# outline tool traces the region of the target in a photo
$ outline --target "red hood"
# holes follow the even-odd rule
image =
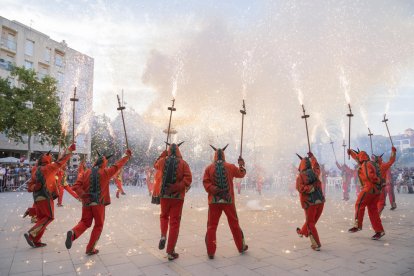
[[[309,158],[307,157],[303,158],[302,158],[299,165],[299,170],[300,172],[304,171],[308,169],[311,169],[311,163]]]

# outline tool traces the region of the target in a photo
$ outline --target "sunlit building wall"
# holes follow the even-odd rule
[[[78,153],[89,154],[91,149],[91,140],[90,127],[92,116],[93,84],[94,59],[75,50],[68,47],[65,41],[59,42],[53,40],[48,36],[16,21],[12,21],[0,16],[0,28],[1,32],[0,49],[0,77],[5,78],[9,78],[12,83],[16,81],[10,76],[10,72],[13,66],[22,66],[35,70],[39,78],[49,75],[55,78],[58,83],[58,91],[62,113],[62,129],[71,136],[72,124],[72,104],[69,99],[73,96],[74,87],[77,87],[77,97],[80,100],[77,102],[75,122],[77,150]],[[19,157],[26,152],[27,144],[17,143],[6,138],[4,134],[0,134],[0,157],[13,155]],[[57,146],[53,148],[49,145],[40,145],[38,137],[35,136],[32,141],[32,151],[47,151],[51,149],[56,152],[58,148]]]

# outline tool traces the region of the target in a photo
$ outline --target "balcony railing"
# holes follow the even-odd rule
[[[1,40],[0,45],[2,48],[6,48],[7,49],[15,52],[17,47],[17,43],[13,40],[6,38],[2,37]]]

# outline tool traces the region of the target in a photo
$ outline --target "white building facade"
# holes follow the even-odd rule
[[[72,127],[72,103],[70,99],[76,86],[78,102],[76,107],[75,126],[76,132],[77,153],[90,154],[91,148],[91,137],[90,128],[92,117],[93,83],[94,59],[68,47],[65,41],[59,42],[53,40],[46,35],[18,22],[9,20],[0,16],[0,29],[1,33],[0,48],[0,77],[5,78],[10,78],[11,82],[15,81],[10,76],[10,72],[13,66],[25,67],[35,70],[39,78],[49,75],[55,78],[58,83],[58,94],[62,111],[62,129],[70,134]],[[19,157],[26,154],[27,144],[17,143],[6,138],[4,134],[0,134],[0,156],[12,156]],[[49,145],[41,145],[35,136],[32,141],[32,151],[47,151],[51,150],[57,152],[58,147],[53,148]]]

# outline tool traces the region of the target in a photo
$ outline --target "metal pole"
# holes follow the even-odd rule
[[[373,134],[371,133],[370,128],[368,128],[369,132],[368,136],[369,136],[370,139],[371,153],[373,156],[373,147],[372,138]]]
[[[337,161],[337,159],[333,144],[335,143],[331,140],[331,137],[330,139],[330,143],[332,147],[333,152],[335,159],[336,163]]]
[[[386,118],[386,114],[384,114],[384,119],[381,121],[385,123],[387,131],[388,132],[390,141],[393,147],[394,147],[394,146],[389,130],[387,122],[389,120]]]
[[[243,143],[244,126],[244,117],[246,114],[245,100],[243,98],[242,110],[240,110],[240,112],[242,115],[242,120],[241,133],[241,137],[240,154],[240,158],[242,157]]]
[[[344,166],[345,164],[345,160],[346,160],[345,156],[346,148],[345,140],[343,140],[343,145],[342,145],[344,149],[344,157],[343,155],[344,159]]]
[[[126,146],[128,150],[129,148],[128,140],[127,138],[127,134],[126,130],[124,117],[123,112],[123,111],[125,108],[125,107],[121,105],[121,103],[119,95],[117,93],[118,106],[120,106],[116,109],[121,111],[121,116],[123,124],[123,127],[125,136]]]
[[[79,101],[80,100],[76,98],[76,92],[77,88],[75,86],[74,91],[74,93],[73,98],[70,98],[70,101],[72,101],[73,107],[73,114],[72,131],[72,143],[75,143],[75,106],[77,101]]]
[[[353,116],[350,104],[348,104],[349,110],[349,114],[347,114],[347,115],[349,119],[349,130],[348,145],[348,149],[350,149],[350,145],[351,129],[351,119],[354,115]],[[350,159],[350,155],[349,154],[348,159]]]
[[[172,106],[167,108],[169,109],[167,110],[170,110],[169,125],[168,124],[167,139],[167,143],[170,141],[169,140],[170,132],[172,117],[172,112],[177,110],[176,109],[174,106],[175,102],[175,98],[173,98],[172,101]],[[167,145],[166,143],[166,151],[168,147],[168,144]]]
[[[309,135],[307,122],[307,118],[311,117],[305,113],[305,109],[303,104],[302,103],[303,114],[304,115],[300,117],[305,120],[306,131],[307,137],[308,147],[308,151],[311,152],[310,144]]]

